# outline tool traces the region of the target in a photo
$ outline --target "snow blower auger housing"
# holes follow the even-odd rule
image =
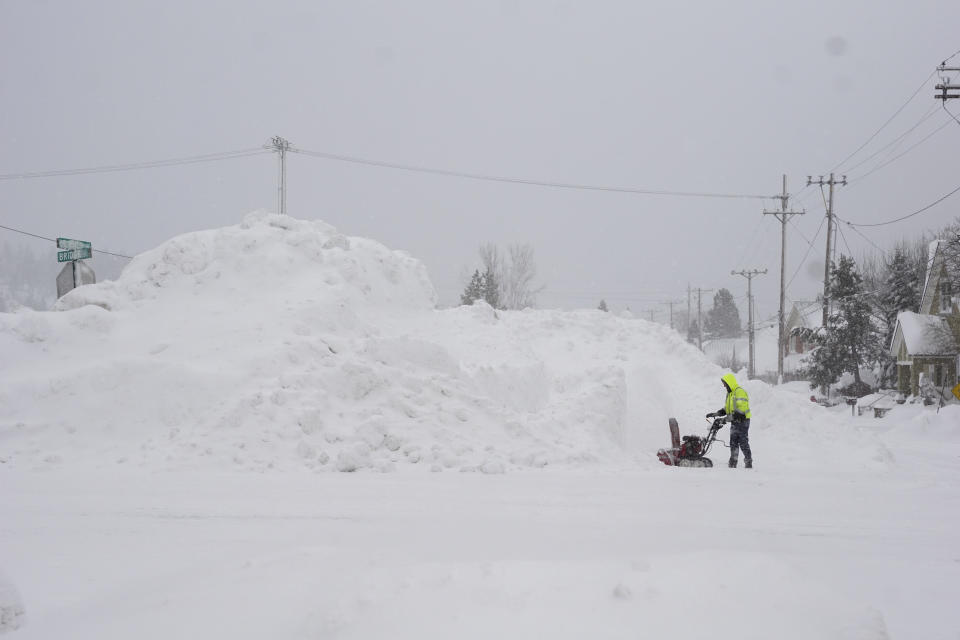
[[[672,447],[668,449],[659,449],[657,456],[665,465],[683,467],[713,467],[713,462],[706,456],[716,439],[717,433],[724,424],[723,418],[719,417],[714,419],[706,436],[690,435],[680,436],[678,421],[674,418],[670,418],[669,423],[672,443]]]

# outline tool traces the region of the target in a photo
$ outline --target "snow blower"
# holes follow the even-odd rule
[[[680,436],[678,421],[674,418],[670,418],[669,421],[672,443],[671,449],[659,449],[657,456],[665,465],[683,467],[713,467],[711,459],[705,457],[713,444],[717,439],[717,434],[724,424],[723,417],[717,417],[713,421],[706,436],[690,435]]]

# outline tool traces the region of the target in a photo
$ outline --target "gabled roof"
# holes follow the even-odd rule
[[[897,323],[890,349],[892,354],[896,356],[899,350],[900,342],[905,343],[907,352],[910,356],[941,356],[954,355],[958,353],[958,347],[950,328],[945,319],[939,316],[920,314],[910,311],[901,311],[897,317]]]
[[[786,325],[788,329],[799,327],[814,329],[819,328],[822,324],[822,303],[818,301],[799,301],[794,303],[786,321]]]

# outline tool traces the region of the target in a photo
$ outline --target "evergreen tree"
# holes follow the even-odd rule
[[[692,344],[697,344],[699,340],[699,326],[697,320],[694,319],[689,322],[688,326],[687,337],[687,341]]]
[[[828,316],[827,325],[812,333],[817,348],[810,357],[806,372],[813,386],[826,387],[836,382],[843,373],[853,373],[856,387],[860,388],[864,386],[860,376],[860,365],[877,363],[884,346],[872,321],[870,306],[863,290],[863,281],[852,258],[841,256],[840,261],[832,265],[828,294],[834,305],[832,313]]]
[[[897,313],[904,310],[918,311],[920,300],[920,288],[923,284],[919,282],[916,263],[910,260],[899,246],[886,266],[887,274],[883,295],[886,300],[886,306],[891,310],[895,318]]]
[[[484,298],[483,284],[483,280],[479,270],[475,270],[475,271],[461,296],[461,305],[472,305],[476,300]]]
[[[714,297],[713,307],[708,313],[704,323],[705,333],[711,338],[738,338],[742,333],[740,318],[733,296],[730,291],[724,288],[719,290]]]
[[[600,303],[599,304],[598,309],[602,311],[607,312],[609,311],[607,304],[604,299],[601,299]]]
[[[500,286],[496,276],[493,271],[488,268],[480,278],[480,288],[481,298],[485,300],[489,305],[495,309],[501,309],[500,294]]]

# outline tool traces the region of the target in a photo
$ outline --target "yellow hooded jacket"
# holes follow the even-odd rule
[[[739,386],[733,374],[727,372],[721,379],[730,390],[727,394],[724,407],[724,411],[726,415],[731,416],[735,413],[740,413],[745,415],[746,419],[751,419],[751,414],[748,396],[746,390]]]

